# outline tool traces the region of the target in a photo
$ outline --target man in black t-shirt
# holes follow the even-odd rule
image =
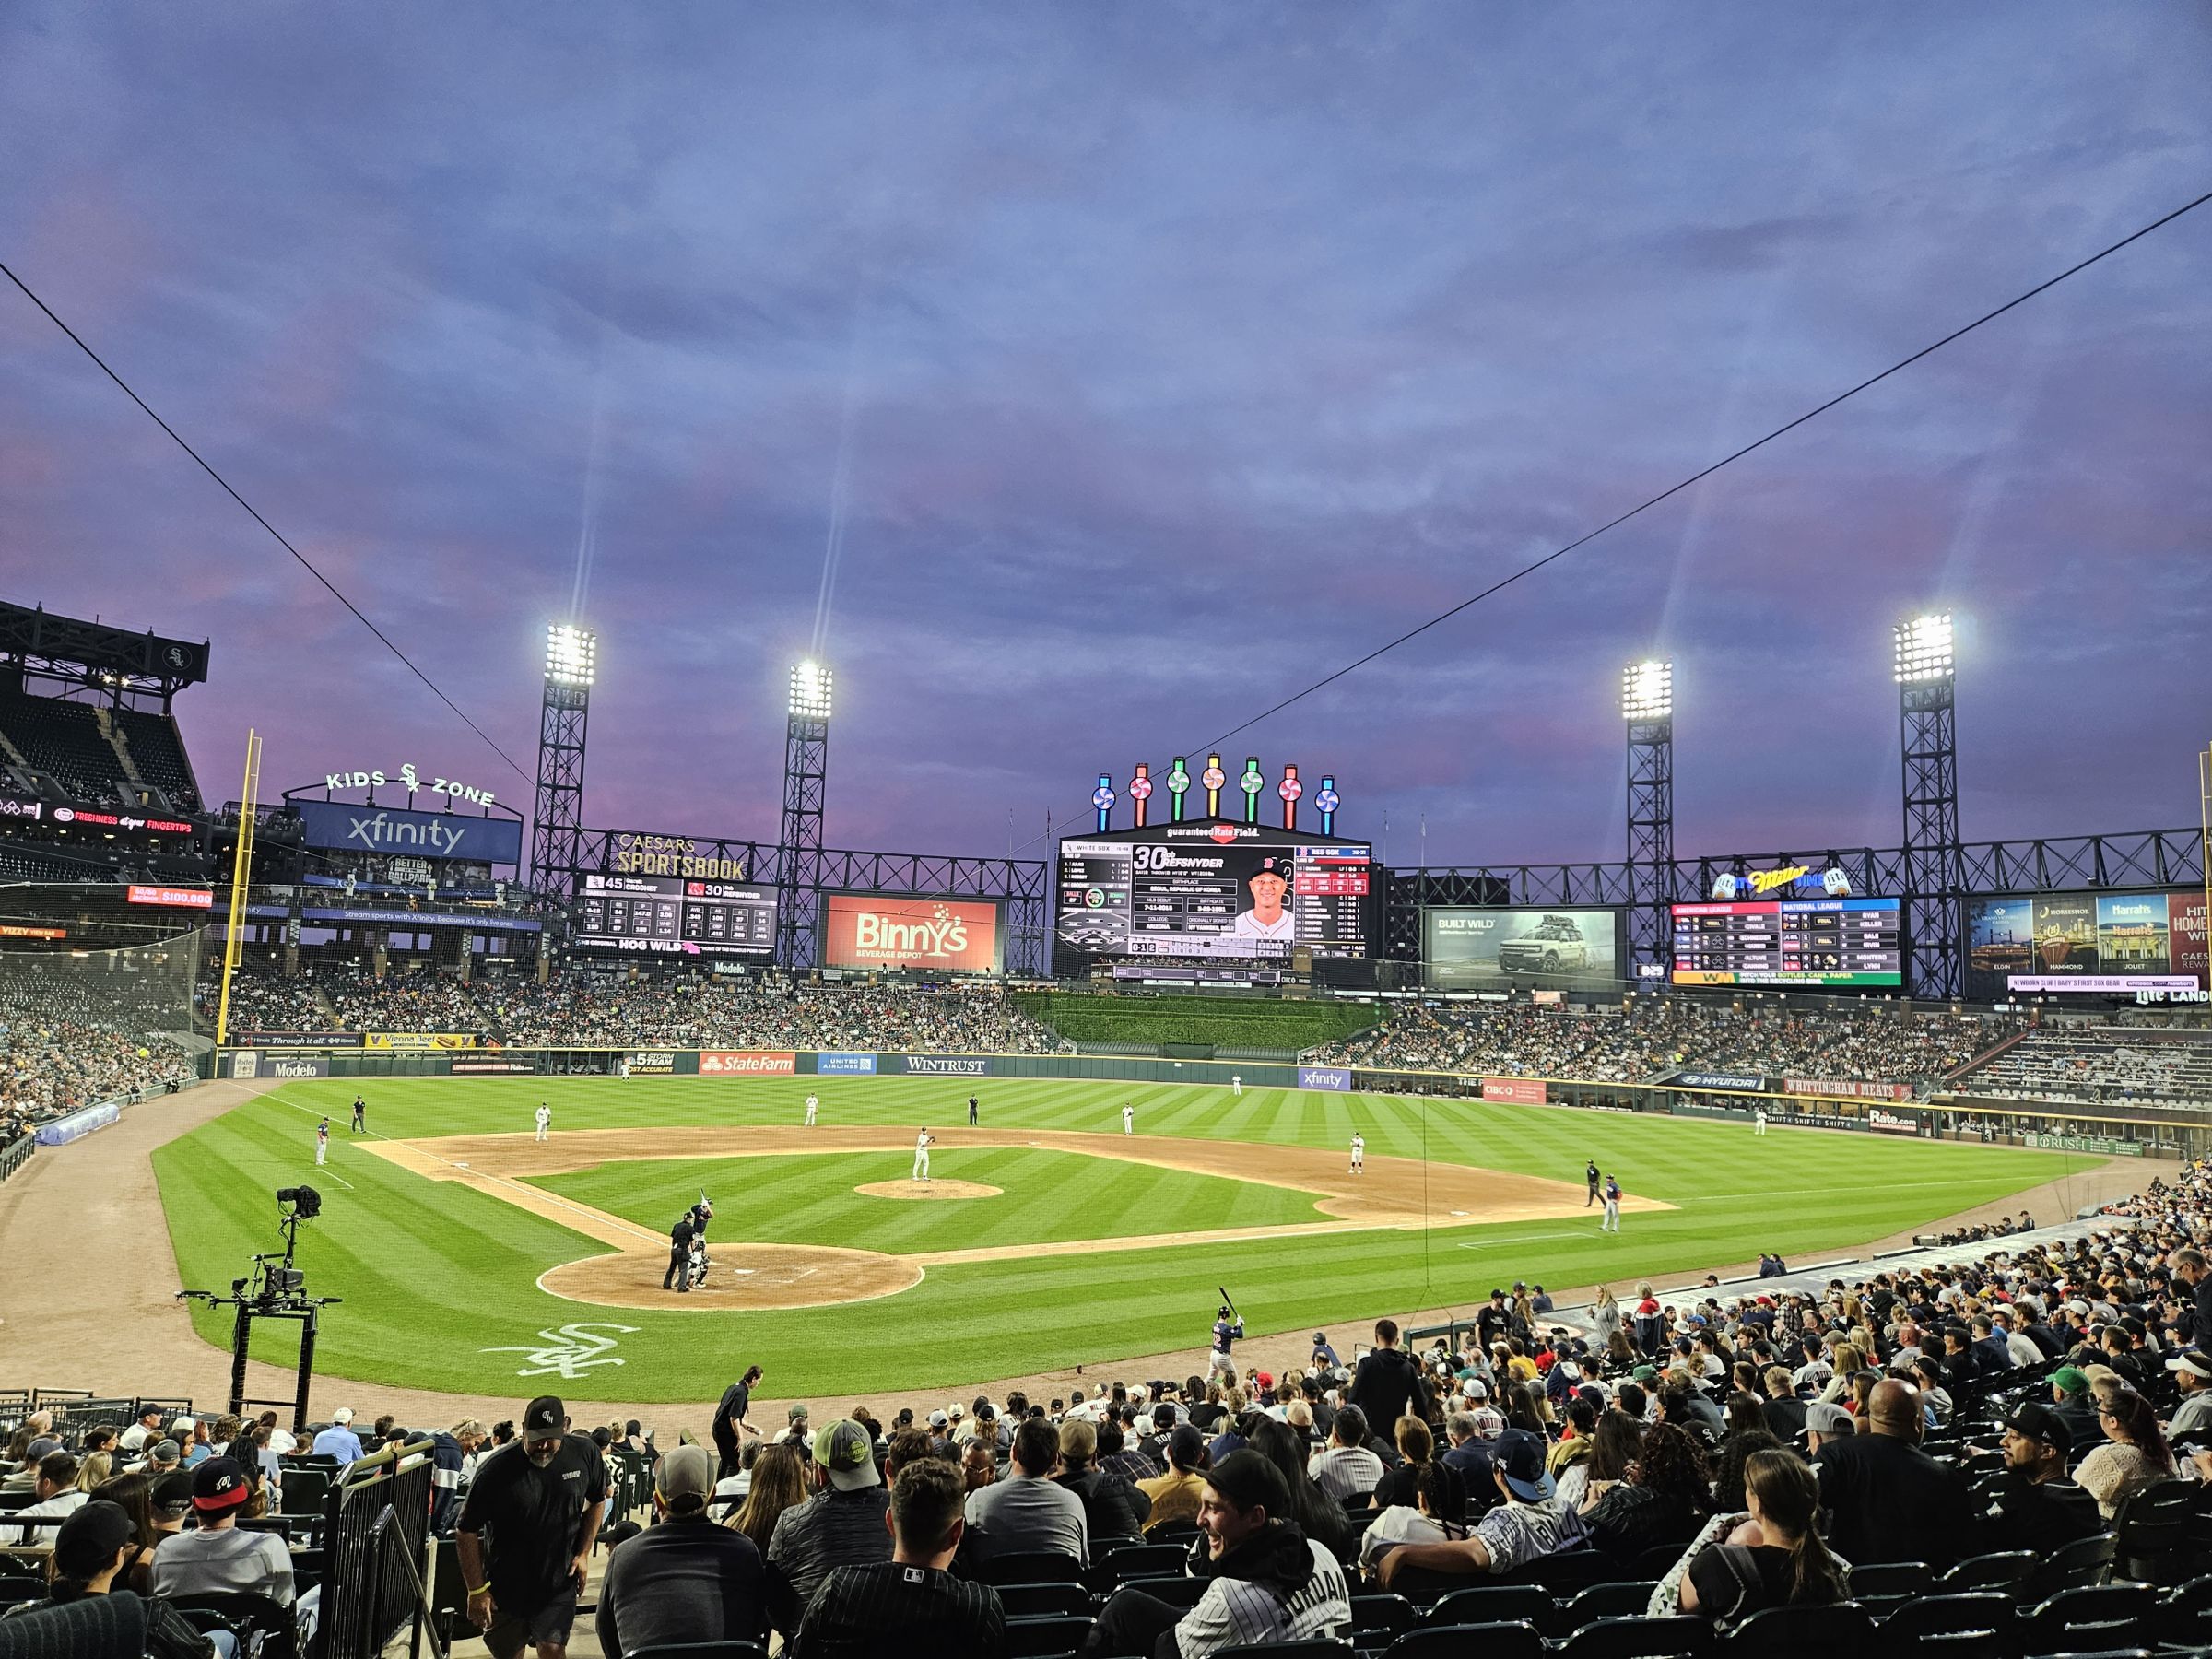
[[[1008,1651],[1004,1609],[994,1588],[954,1578],[948,1571],[964,1532],[964,1493],[959,1470],[941,1460],[930,1459],[902,1466],[893,1485],[888,1516],[895,1546],[890,1561],[836,1567],[812,1599],[788,1652],[795,1659],[1000,1659]]]
[[[739,1382],[728,1386],[718,1405],[711,1433],[719,1455],[718,1479],[726,1479],[740,1472],[744,1435],[749,1434],[759,1439],[759,1432],[743,1420],[749,1406],[750,1389],[764,1374],[759,1365],[750,1366]]]
[[[688,1292],[689,1288],[688,1277],[689,1246],[695,1231],[694,1214],[688,1210],[672,1228],[670,1235],[670,1258],[662,1288]]]
[[[563,1659],[607,1493],[604,1460],[589,1437],[569,1432],[562,1401],[544,1395],[528,1404],[515,1443],[480,1460],[458,1524],[457,1545],[470,1617],[495,1659],[515,1659],[525,1644],[535,1645],[538,1659]]]

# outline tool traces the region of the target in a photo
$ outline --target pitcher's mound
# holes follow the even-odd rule
[[[898,1180],[857,1185],[853,1190],[861,1195],[896,1199],[935,1201],[982,1198],[1003,1194],[1003,1189],[982,1183],[946,1179],[926,1181]]]
[[[908,1289],[922,1281],[923,1267],[907,1259],[878,1253],[827,1247],[716,1242],[711,1249],[712,1263],[705,1284],[684,1295],[659,1288],[667,1265],[665,1251],[623,1253],[562,1264],[539,1276],[539,1288],[571,1300],[629,1308],[697,1312],[815,1307],[871,1299]]]

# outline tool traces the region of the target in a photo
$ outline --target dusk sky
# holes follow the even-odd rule
[[[1081,821],[1095,773],[1169,759],[2211,187],[2212,11],[2193,4],[1884,6],[100,5],[18,0],[0,15],[0,256],[529,770],[547,621],[575,614],[602,635],[584,817],[597,826],[774,838],[787,665],[819,641],[838,677],[827,839],[836,846],[988,853]],[[1896,844],[1900,820],[1892,620],[1936,606],[1959,618],[1962,821],[1967,839],[2195,824],[2195,759],[2212,726],[2212,210],[2208,205],[1232,742],[1340,784],[1343,830],[1432,863],[1618,858],[1624,851],[1620,667],[1654,650],[1677,662],[1678,851]],[[178,708],[206,794],[233,797],[248,724],[263,730],[269,789],[406,759],[526,805],[529,791],[12,288],[0,283],[0,595],[213,642],[213,677]]]

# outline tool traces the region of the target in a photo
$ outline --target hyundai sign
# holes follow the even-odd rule
[[[429,859],[488,865],[519,865],[522,858],[522,822],[516,818],[420,811],[295,799],[288,804],[304,823],[304,845],[317,849],[412,856]]]

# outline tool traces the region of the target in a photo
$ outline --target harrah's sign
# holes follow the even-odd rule
[[[999,967],[997,907],[991,903],[944,900],[894,899],[858,895],[830,895],[826,902],[824,965],[842,968],[910,969],[950,972],[996,972]]]

